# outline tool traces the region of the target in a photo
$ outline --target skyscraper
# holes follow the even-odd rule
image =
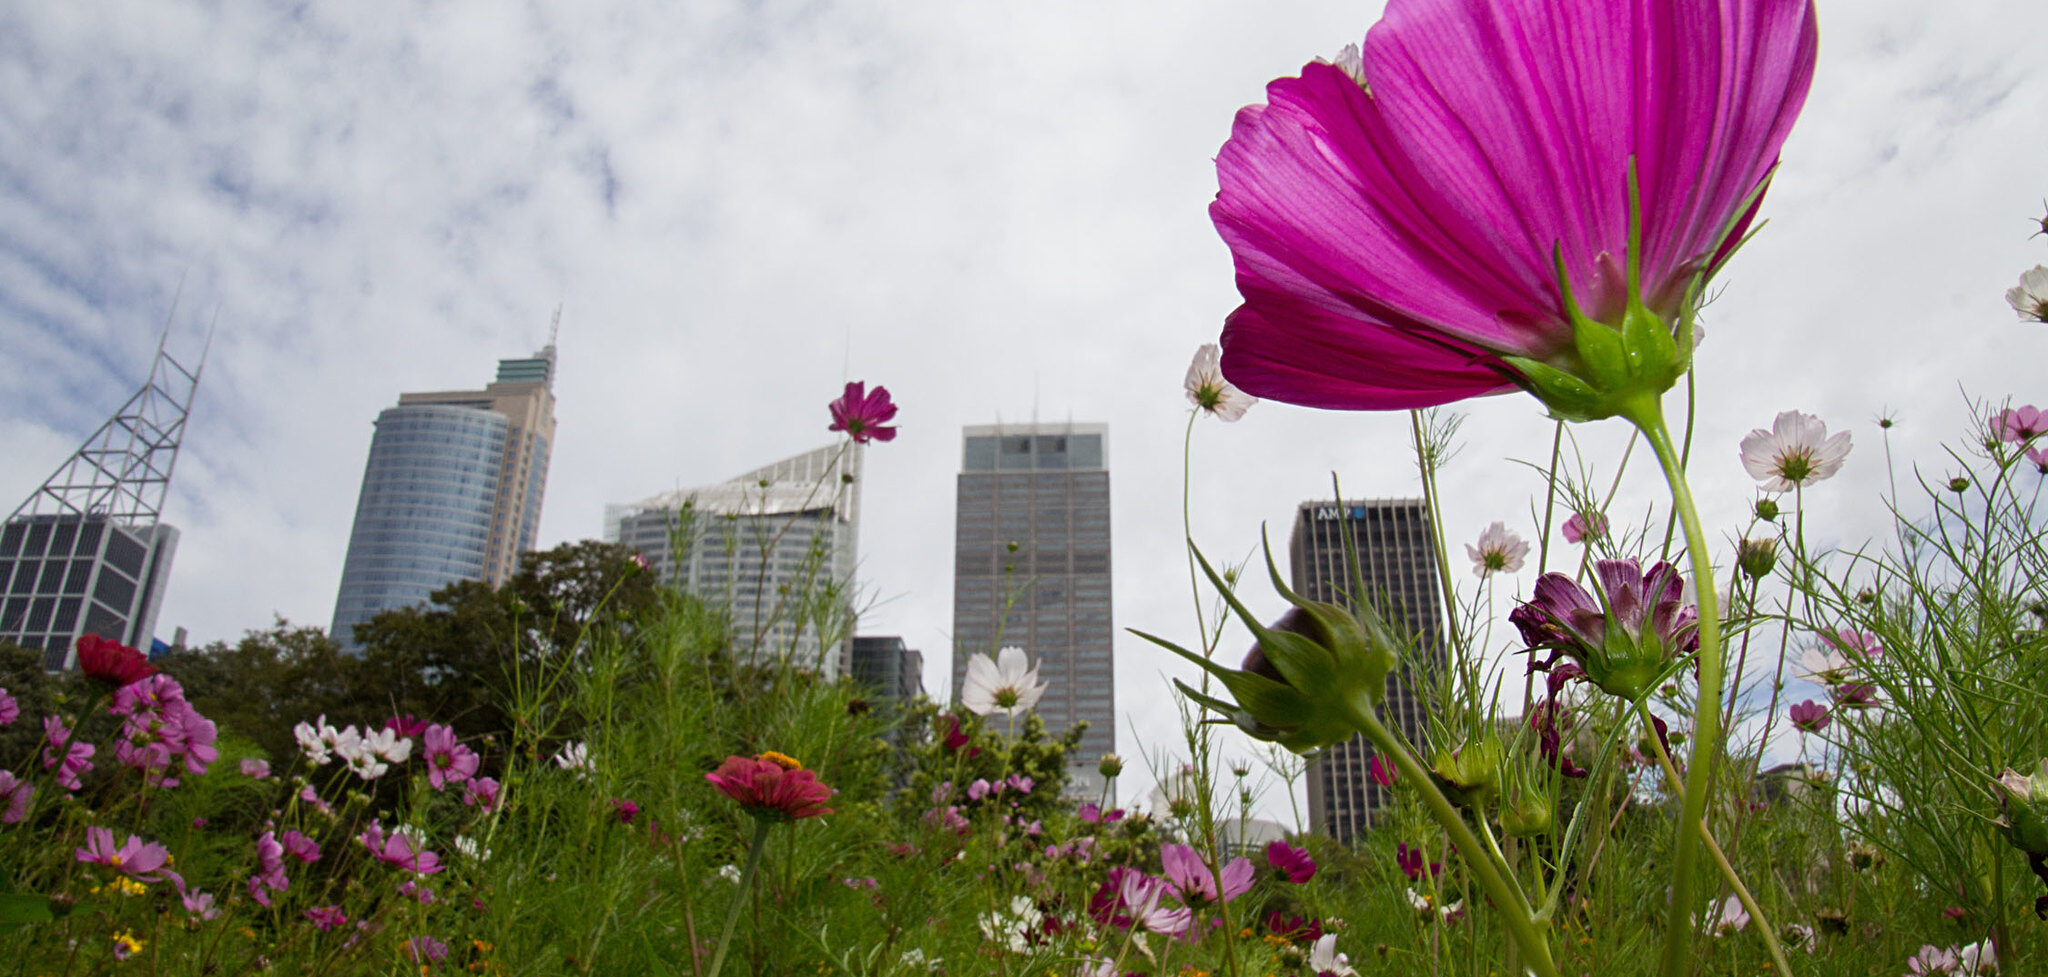
[[[95,634],[148,651],[178,538],[177,529],[159,520],[204,360],[190,372],[170,357],[161,340],[145,384],[22,504],[0,530],[0,639],[43,652],[45,668],[55,670],[75,666],[75,641],[82,634]]]
[[[1070,758],[1069,789],[1089,797],[1100,793],[1099,755],[1115,749],[1116,722],[1112,657],[1110,494],[1106,455],[1106,424],[1048,424],[969,426],[963,432],[963,468],[957,482],[953,695],[959,697],[969,656],[1017,645],[1030,654],[1048,688],[1035,709],[1055,736],[1084,719],[1089,725],[1079,750]]]
[[[1416,639],[1416,647],[1435,665],[1443,661],[1438,570],[1427,508],[1421,499],[1303,502],[1298,510],[1290,545],[1291,585],[1302,597],[1348,606],[1353,604],[1353,578],[1347,547],[1355,554],[1360,578],[1378,608]],[[1370,826],[1372,813],[1389,801],[1387,790],[1369,780],[1367,765],[1375,750],[1361,735],[1325,750],[1308,764],[1306,777],[1311,828],[1348,845]],[[1413,658],[1404,658],[1403,666],[1390,674],[1379,717],[1414,743],[1422,742],[1428,705],[1416,692],[1412,678]]]
[[[604,539],[627,545],[647,557],[665,583],[678,584],[729,609],[734,647],[760,661],[791,661],[833,676],[847,674],[853,630],[853,575],[856,564],[862,446],[848,441],[797,455],[710,486],[664,493],[633,503],[606,506]]]
[[[923,653],[908,648],[900,636],[858,636],[853,639],[850,672],[852,679],[866,688],[875,696],[905,702],[926,693],[922,682]]]
[[[377,419],[343,571],[330,636],[354,648],[353,627],[384,611],[428,603],[432,592],[461,579],[501,584],[517,570],[520,555],[534,548],[555,428],[551,385],[556,351],[552,343],[530,358],[500,360],[496,380],[481,391],[406,393]]]

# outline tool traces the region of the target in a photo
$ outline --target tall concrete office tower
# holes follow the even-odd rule
[[[145,384],[15,511],[0,530],[0,639],[42,652],[46,670],[74,667],[76,638],[94,633],[149,652],[156,618],[178,540],[178,530],[159,520],[204,360],[189,372],[165,352],[162,338]]]
[[[500,360],[495,381],[482,390],[401,394],[398,404],[377,417],[329,636],[353,649],[355,626],[384,611],[428,603],[432,592],[461,579],[501,584],[517,570],[520,556],[534,547],[555,428],[552,383],[556,352],[553,342],[530,358]]]
[[[1443,662],[1442,614],[1436,558],[1427,508],[1419,498],[1347,502],[1321,501],[1303,502],[1298,510],[1290,548],[1292,587],[1304,597],[1351,607],[1354,595],[1353,576],[1346,548],[1356,555],[1359,577],[1378,607],[1415,636],[1422,655],[1437,666]],[[1308,764],[1306,779],[1311,828],[1348,845],[1371,825],[1373,813],[1388,802],[1391,795],[1368,778],[1367,765],[1375,750],[1361,735],[1325,750]],[[1428,705],[1413,686],[1410,658],[1390,676],[1379,716],[1415,743],[1422,743]]]
[[[1106,455],[1106,424],[973,425],[964,429],[962,470],[957,483],[953,695],[959,697],[969,657],[1007,646],[1023,647],[1036,663],[1048,688],[1035,709],[1055,735],[1084,720],[1090,724],[1069,768],[1069,790],[1090,798],[1100,793],[1099,755],[1115,749],[1116,725],[1112,655],[1110,492]]]
[[[656,495],[635,503],[607,505],[604,516],[604,539],[627,545],[648,558],[662,580],[708,598],[729,610],[734,648],[759,662],[786,661],[833,675],[850,674],[862,447],[849,441],[793,456],[717,484]]]

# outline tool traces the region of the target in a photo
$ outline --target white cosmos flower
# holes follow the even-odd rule
[[[412,739],[401,737],[395,730],[388,728],[380,728],[369,732],[362,738],[367,749],[389,763],[403,763],[409,758],[413,747]]]
[[[2039,265],[2023,274],[2019,284],[2006,292],[2007,300],[2024,321],[2048,322],[2048,265]]]
[[[324,714],[319,717],[317,724],[302,722],[295,726],[293,731],[296,740],[309,762],[315,765],[325,765],[331,762],[331,738],[328,734],[334,733],[333,727],[326,726]]]
[[[553,759],[556,764],[562,769],[576,773],[578,779],[587,779],[588,773],[595,768],[590,759],[587,744],[582,741],[577,741],[565,745]]]
[[[1522,568],[1530,545],[1516,534],[1508,530],[1502,521],[1495,521],[1482,532],[1475,543],[1467,545],[1468,557],[1473,561],[1475,576],[1485,577],[1495,572],[1513,573]]]
[[[1755,429],[1740,442],[1740,458],[1746,470],[1766,491],[1783,492],[1808,483],[1829,478],[1838,472],[1851,449],[1851,435],[1845,431],[1828,437],[1826,425],[1815,416],[1797,411],[1785,411],[1776,416],[1771,430]]]
[[[961,703],[978,715],[1002,713],[1012,718],[1033,708],[1047,687],[1047,683],[1039,681],[1036,667],[1020,647],[1004,647],[993,657],[978,654],[969,660],[961,694]]]
[[[1194,405],[1226,422],[1238,421],[1249,407],[1257,403],[1257,398],[1243,392],[1225,379],[1220,368],[1220,347],[1216,344],[1205,344],[1198,349],[1187,372],[1184,385],[1187,396]]]
[[[1336,934],[1331,933],[1319,937],[1311,948],[1308,963],[1308,970],[1318,974],[1333,974],[1339,977],[1357,977],[1357,972],[1350,966],[1347,955],[1335,951]]]

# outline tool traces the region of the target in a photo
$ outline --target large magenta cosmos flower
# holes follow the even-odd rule
[[[1243,108],[1217,161],[1220,189],[1210,216],[1232,250],[1243,303],[1225,323],[1223,371],[1233,383],[1258,396],[1319,408],[1388,409],[1427,406],[1524,385],[1548,366],[1582,378],[1589,373],[1563,294],[1567,284],[1586,317],[1617,329],[1635,304],[1674,329],[1697,277],[1713,273],[1750,221],[1758,195],[1808,91],[1816,54],[1812,0],[1393,0],[1358,50],[1269,84],[1267,104]],[[1630,163],[1639,184],[1641,247],[1630,253]],[[1639,265],[1632,296],[1628,270]]]

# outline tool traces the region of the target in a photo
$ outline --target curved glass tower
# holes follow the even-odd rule
[[[551,345],[532,358],[500,361],[498,379],[485,390],[402,394],[398,406],[383,410],[377,420],[343,571],[330,637],[355,650],[354,627],[382,612],[429,603],[433,592],[461,579],[500,584],[517,569],[519,554],[533,549],[554,429],[551,386],[554,351]]]

